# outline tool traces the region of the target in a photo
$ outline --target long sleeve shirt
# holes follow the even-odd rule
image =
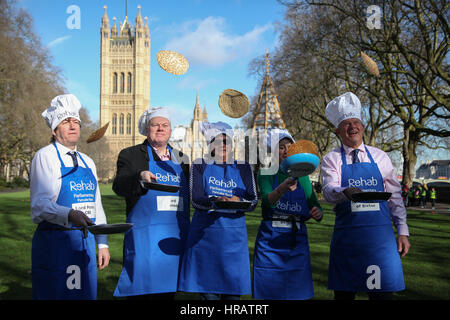
[[[31,164],[30,177],[31,218],[34,223],[38,224],[44,221],[60,225],[69,229],[72,225],[68,219],[68,215],[71,208],[60,205],[56,203],[61,189],[61,164],[54,146],[51,144],[38,150],[33,159]],[[96,224],[106,224],[106,217],[102,205],[100,191],[98,185],[95,197],[96,219]],[[73,162],[72,157],[66,153],[72,150],[56,142],[62,161],[66,167],[73,167]],[[81,156],[92,171],[96,181],[97,177],[96,167],[92,159],[81,152]],[[107,235],[96,235],[96,240],[99,248],[108,248]],[[83,161],[77,156],[79,166],[84,167]]]
[[[224,166],[229,164],[215,164],[211,161],[203,161],[196,161],[192,164],[190,178],[191,202],[194,208],[201,210],[208,211],[214,209],[213,203],[216,197],[210,197],[205,193],[203,181],[203,174],[207,165]],[[251,203],[250,207],[245,211],[252,211],[255,209],[258,200],[256,190],[253,172],[251,167],[248,163],[242,164],[237,163],[236,166],[238,169],[243,182],[245,186],[246,194],[240,199],[243,201],[250,201]]]
[[[406,210],[403,203],[401,195],[401,186],[396,176],[396,173],[389,157],[385,152],[375,147],[367,146],[363,143],[358,147],[359,151],[358,157],[361,162],[371,162],[364,147],[368,149],[378,167],[383,178],[384,186],[385,191],[393,194],[388,201],[388,206],[392,220],[396,228],[399,235],[409,235],[408,227],[406,223]],[[327,154],[322,160],[321,166],[323,187],[323,193],[326,200],[335,204],[348,200],[343,191],[347,188],[341,187],[342,167],[341,148],[339,147]],[[352,154],[353,148],[344,145],[344,151],[347,163],[352,164]]]
[[[275,178],[275,175],[261,175],[261,170],[258,173],[258,184],[260,191],[263,212],[267,209],[274,208],[278,205],[276,203],[271,205],[268,199],[268,194],[274,190],[273,186]],[[312,186],[309,176],[298,177],[298,187],[303,188],[309,208],[317,207],[322,210]],[[279,170],[276,175],[278,184],[280,184],[284,181],[289,177],[288,175]]]

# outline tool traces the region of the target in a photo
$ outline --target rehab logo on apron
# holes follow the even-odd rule
[[[330,257],[328,287],[333,290],[358,292],[377,291],[384,291],[393,292],[405,289],[401,262],[397,247],[389,211],[387,201],[373,202],[357,202],[345,201],[335,206],[336,215],[333,236],[330,248]],[[365,149],[370,160],[368,163],[347,164],[344,150],[341,146],[342,170],[341,187],[357,186],[365,191],[385,191],[382,176],[367,147]]]
[[[44,221],[38,225],[33,237],[32,246],[32,273],[33,299],[49,299],[53,300],[66,299],[84,300],[89,299],[96,299],[97,291],[96,253],[94,236],[89,233],[87,238],[83,238],[83,233],[75,228],[69,229]],[[97,185],[95,177],[83,158],[78,154],[84,164],[84,168],[80,166],[76,168],[65,166],[62,160],[56,144],[54,144],[61,164],[61,189],[56,202],[59,205],[83,211],[95,222],[95,196]]]

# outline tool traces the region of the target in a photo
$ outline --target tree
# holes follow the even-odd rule
[[[9,180],[10,168],[16,166],[20,172],[27,171],[33,154],[37,147],[42,145],[49,136],[41,134],[46,127],[40,116],[41,112],[49,102],[49,97],[53,96],[62,91],[61,79],[58,70],[51,65],[51,60],[46,49],[42,47],[40,40],[32,31],[32,19],[24,10],[15,8],[14,1],[0,0],[0,131],[0,169],[0,175],[5,175]]]
[[[313,69],[316,64],[322,72],[327,73],[331,84],[335,83],[338,91],[352,89],[361,99],[366,111],[366,122],[369,128],[365,141],[370,144],[379,144],[387,142],[382,148],[388,151],[394,147],[401,146],[403,161],[403,175],[405,183],[412,183],[413,170],[417,160],[417,147],[426,143],[431,148],[440,147],[431,138],[444,139],[450,135],[448,121],[450,117],[449,96],[449,67],[446,58],[448,54],[448,3],[444,1],[399,1],[305,1],[281,1],[287,8],[285,32],[291,36],[283,38],[281,50],[282,58],[292,61],[308,58],[309,68],[302,68],[303,72]],[[363,73],[360,56],[362,50],[376,61],[381,71],[381,78],[376,78]],[[366,10],[373,4],[378,4],[381,12],[380,21],[380,29],[370,29]],[[287,50],[282,50],[286,43],[299,41],[303,42],[304,46],[292,46]],[[286,71],[293,80],[297,64],[294,63]],[[382,131],[387,131],[400,139],[387,139],[388,135],[380,135]],[[325,96],[330,91],[326,86],[320,88]],[[305,55],[305,51],[311,52],[310,56]]]
[[[54,97],[65,92],[64,83],[60,70],[52,65],[52,59],[47,49],[42,45],[38,36],[33,32],[32,19],[28,13],[22,9],[16,9],[14,0],[0,0],[0,177],[11,180],[11,168],[15,168],[15,174],[20,175],[28,173],[32,158],[37,150],[49,143],[51,136],[51,132],[40,114],[47,108]],[[104,150],[104,146],[98,144],[86,145],[86,140],[90,133],[97,128],[98,124],[92,123],[86,110],[82,108],[80,112],[82,123],[82,131],[79,148],[96,158]]]

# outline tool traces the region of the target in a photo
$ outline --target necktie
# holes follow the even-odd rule
[[[68,154],[72,157],[74,168],[78,167],[77,155],[76,153],[72,151],[73,152],[69,152],[66,154]]]
[[[360,161],[358,157],[358,154],[360,150],[359,149],[355,149],[352,151],[353,155],[352,160],[353,164],[358,163],[360,163]]]

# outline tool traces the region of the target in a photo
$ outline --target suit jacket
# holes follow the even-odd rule
[[[147,150],[147,139],[141,144],[123,149],[119,154],[117,162],[117,172],[113,184],[113,191],[120,196],[125,197],[126,203],[126,213],[128,214],[139,200],[141,196],[146,194],[148,190],[142,187],[140,183],[140,173],[143,171],[149,170],[149,156]],[[185,159],[181,165],[184,174],[187,180],[185,181],[189,181],[189,164],[186,160],[188,157],[178,150],[174,149],[171,151],[176,155]],[[154,161],[161,161],[159,157],[152,147],[151,149]]]

